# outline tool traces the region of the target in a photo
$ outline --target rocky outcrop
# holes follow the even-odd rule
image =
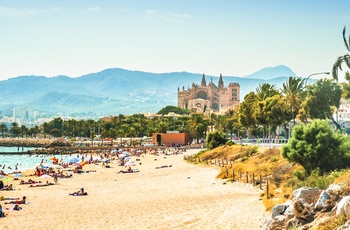
[[[332,184],[325,190],[321,190],[317,188],[303,187],[293,191],[293,195],[292,199],[282,204],[278,204],[273,207],[272,210],[271,216],[266,219],[263,226],[263,230],[290,229],[308,229],[312,226],[315,227],[324,222],[333,215],[341,215],[347,218],[350,218],[350,196],[341,197],[340,195],[344,189],[341,184]],[[347,223],[337,229],[349,229],[350,221],[347,222]]]

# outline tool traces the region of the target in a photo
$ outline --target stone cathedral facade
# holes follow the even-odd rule
[[[201,84],[197,86],[194,82],[191,88],[186,89],[182,86],[182,91],[178,87],[178,107],[187,109],[194,110],[199,113],[215,113],[222,114],[231,109],[236,109],[240,102],[240,85],[237,83],[229,83],[227,87],[224,86],[223,79],[221,73],[217,87],[212,80],[207,84],[204,73],[202,76]]]

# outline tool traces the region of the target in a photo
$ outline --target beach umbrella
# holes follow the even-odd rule
[[[15,179],[11,177],[6,176],[8,177],[5,177],[1,179],[3,183],[9,183],[7,182],[11,181]]]
[[[13,174],[13,177],[16,178],[22,177],[24,176],[20,173],[16,173],[18,174]]]
[[[47,174],[44,174],[39,177],[41,178],[51,178],[53,177]]]
[[[81,161],[80,158],[74,157],[68,159],[68,163],[76,163]]]
[[[53,165],[50,167],[57,169],[61,169],[64,168],[60,165]]]
[[[125,163],[125,167],[130,166],[136,166],[136,164],[132,161]]]

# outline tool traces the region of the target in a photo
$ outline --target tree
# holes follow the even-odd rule
[[[291,111],[291,119],[293,119],[294,126],[296,124],[295,120],[296,116],[298,113],[301,106],[301,104],[305,97],[305,93],[304,88],[305,87],[304,83],[305,79],[297,78],[293,77],[289,77],[286,83],[283,83],[283,85],[281,89],[282,94],[284,97],[285,103],[288,109],[289,107]]]
[[[256,97],[252,98],[253,107],[253,111],[252,115],[255,120],[257,125],[261,126],[263,129],[263,137],[267,137],[269,125],[270,120],[268,116],[268,110],[266,110],[266,104],[268,99],[276,95],[280,94],[277,89],[275,85],[271,85],[267,83],[263,83],[265,84],[259,84],[258,88],[256,90]]]
[[[184,114],[190,114],[191,111],[188,109],[183,109],[176,106],[169,105],[165,107],[160,110],[157,114],[161,114],[166,115],[170,113],[170,112],[174,112],[174,113],[183,115]]]
[[[207,139],[206,141],[208,150],[209,149],[213,149],[219,146],[223,145],[227,142],[226,135],[224,132],[218,130],[213,132],[212,132],[207,135]]]
[[[350,68],[350,53],[349,55],[350,49],[350,34],[348,40],[346,37],[346,26],[344,26],[342,36],[343,34],[343,41],[348,53],[342,56],[338,57],[335,63],[333,64],[332,73],[333,78],[338,82],[338,71],[341,70],[342,72],[342,65],[345,63],[348,68]]]
[[[330,126],[327,121],[315,120],[311,123],[306,125],[302,123],[294,127],[292,136],[287,145],[282,145],[282,156],[286,158],[291,162],[298,163],[303,166],[306,171],[310,174],[312,170],[319,168],[321,171],[326,172],[337,169],[346,168],[350,163],[350,141],[343,135],[333,130]]]
[[[308,92],[306,99],[303,103],[304,110],[308,116],[312,119],[330,119],[338,130],[342,130],[340,126],[333,116],[334,112],[339,108],[342,91],[339,85],[329,79],[321,79],[314,84],[308,86]]]
[[[18,123],[17,122],[13,122],[11,125],[10,131],[13,136],[16,137],[17,137],[20,132]]]
[[[2,123],[1,125],[0,123],[0,130],[2,137],[4,137],[4,133],[8,132],[9,130],[6,124]]]

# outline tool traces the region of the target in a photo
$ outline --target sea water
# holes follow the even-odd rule
[[[0,146],[0,153],[3,152],[10,152],[14,154],[0,154],[0,170],[4,171],[5,173],[9,173],[17,171],[23,171],[31,169],[35,169],[35,167],[39,165],[42,162],[47,165],[51,165],[53,161],[49,158],[55,157],[60,160],[66,161],[70,156],[68,155],[37,155],[25,154],[21,153],[26,151],[35,149],[37,148],[24,147],[20,147],[18,151],[18,147],[4,147]],[[15,154],[16,152],[20,153],[22,154]],[[17,165],[17,170],[16,168]]]

